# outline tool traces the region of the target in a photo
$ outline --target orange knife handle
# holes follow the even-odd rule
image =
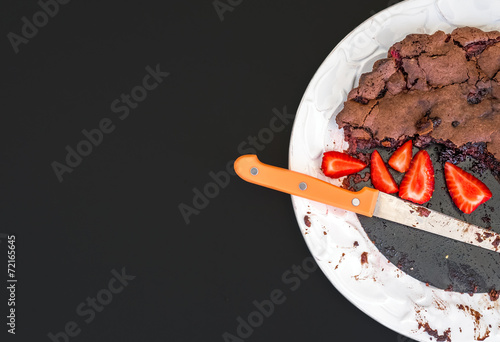
[[[243,155],[236,160],[234,164],[235,171],[243,180],[279,191],[305,198],[350,211],[366,216],[372,217],[378,197],[379,191],[374,189],[365,187],[360,192],[353,192],[349,191],[308,175],[277,167],[264,164],[260,162],[256,155]]]

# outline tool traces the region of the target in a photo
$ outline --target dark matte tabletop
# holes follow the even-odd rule
[[[0,6],[2,33],[1,153],[0,302],[2,341],[383,341],[405,342],[410,341],[381,325],[348,302],[313,263],[294,216],[290,196],[246,183],[232,174],[231,162],[241,154],[257,152],[261,161],[286,168],[293,118],[307,85],[322,62],[343,37],[370,16],[395,2],[386,0],[318,1],[279,0],[271,1],[222,0],[194,1],[117,1],[95,2],[60,0],[22,1],[6,0]],[[261,131],[277,120],[283,125],[270,137]]]

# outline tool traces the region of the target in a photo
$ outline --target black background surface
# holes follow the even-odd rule
[[[0,181],[0,233],[16,234],[17,259],[16,336],[7,335],[6,271],[0,272],[2,340],[50,341],[48,334],[64,331],[66,323],[74,321],[81,330],[71,341],[222,341],[224,331],[236,335],[238,316],[246,318],[255,308],[252,302],[268,299],[272,290],[281,288],[288,299],[244,341],[411,341],[383,327],[349,303],[319,270],[310,274],[295,292],[282,282],[281,275],[310,256],[297,225],[289,196],[254,186],[231,176],[230,183],[186,224],[178,208],[180,202],[192,206],[193,188],[201,189],[211,181],[209,173],[224,170],[227,163],[238,156],[237,146],[269,125],[274,108],[294,114],[308,83],[321,63],[340,40],[364,20],[390,4],[387,0],[319,1],[243,1],[220,19],[211,1],[72,1],[59,7],[59,12],[15,53],[6,35],[10,32],[20,34],[24,16],[30,18],[41,9],[36,1],[2,0],[0,7],[3,41],[0,45],[2,93]],[[81,131],[95,129],[103,118],[111,119],[116,128],[59,183],[50,163],[64,162],[67,144],[74,148],[84,138]],[[143,82],[147,67],[159,64],[162,71],[171,73],[123,120],[109,108],[112,102]],[[89,297],[95,297],[122,268],[135,277],[88,325],[75,309]],[[261,161],[287,167],[291,123],[258,153]],[[6,240],[1,242],[0,270],[6,270]]]

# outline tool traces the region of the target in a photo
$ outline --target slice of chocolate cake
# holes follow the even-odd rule
[[[337,124],[345,130],[346,139],[350,145],[349,152],[354,153],[358,150],[378,146],[395,147],[400,145],[409,138],[415,138],[415,144],[420,147],[433,143],[441,143],[449,148],[443,156],[444,160],[462,161],[467,154],[477,159],[484,168],[490,168],[497,176],[500,172],[500,90],[500,32],[485,32],[476,28],[465,27],[456,29],[450,34],[439,31],[432,35],[422,34],[410,34],[404,40],[393,45],[388,52],[388,58],[374,62],[373,71],[362,75],[359,82],[359,86],[350,92],[342,110],[336,118]]]

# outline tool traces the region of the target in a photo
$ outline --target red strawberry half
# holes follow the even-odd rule
[[[489,200],[492,196],[492,194],[488,187],[478,179],[460,168],[446,161],[444,170],[447,187],[454,203],[463,213],[470,214],[480,205]]]
[[[396,183],[385,164],[379,153],[375,150],[371,156],[370,167],[371,181],[374,187],[379,190],[389,194],[398,192],[398,187]]]
[[[413,141],[409,140],[396,150],[391,157],[387,163],[395,170],[402,173],[406,172],[409,169],[412,157],[412,142]]]
[[[411,163],[408,171],[401,182],[399,192],[399,196],[404,199],[411,201],[415,203],[422,204],[430,200],[433,194],[435,181],[434,180],[434,169],[429,155],[426,150],[421,150],[416,154]]]
[[[338,178],[358,172],[364,169],[367,165],[363,162],[347,154],[339,152],[333,151],[324,153],[321,167],[325,175],[334,178]]]

